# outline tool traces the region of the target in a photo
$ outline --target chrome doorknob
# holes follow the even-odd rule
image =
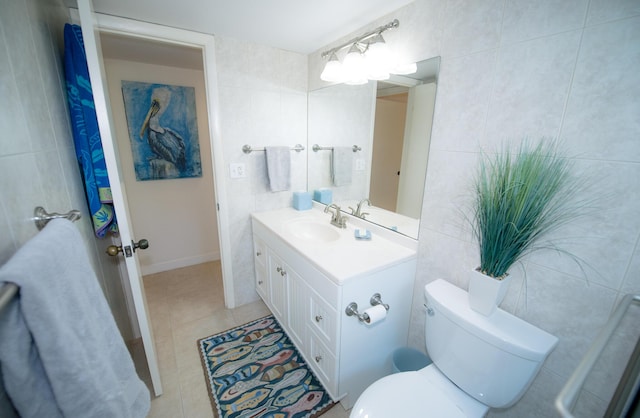
[[[108,246],[106,252],[110,256],[116,256],[123,251],[126,257],[132,257],[132,248],[134,253],[138,248],[143,250],[149,248],[149,243],[147,239],[142,239],[137,242],[131,241],[132,246],[125,246],[119,245],[121,246],[112,245]]]
[[[141,239],[136,243],[132,241],[132,243],[133,251],[135,252],[138,248],[142,250],[146,249],[149,247],[149,243],[147,239]]]

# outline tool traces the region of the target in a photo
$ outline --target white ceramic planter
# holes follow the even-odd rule
[[[470,278],[468,294],[470,306],[473,310],[487,316],[491,315],[504,298],[512,277],[508,275],[501,280],[485,275],[478,270],[472,270]]]

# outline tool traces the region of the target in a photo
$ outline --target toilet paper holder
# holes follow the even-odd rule
[[[367,323],[369,322],[369,318],[367,312],[359,313],[358,310],[358,306],[356,302],[352,302],[346,307],[345,312],[347,316],[356,316],[359,321]],[[387,304],[383,303],[380,293],[376,293],[371,297],[370,302],[371,306],[382,305],[388,313],[390,306]]]

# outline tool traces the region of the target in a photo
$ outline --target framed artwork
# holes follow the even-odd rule
[[[122,81],[122,90],[136,178],[138,181],[195,177],[201,177],[202,173],[195,104],[195,89],[191,87],[176,86],[129,81]]]

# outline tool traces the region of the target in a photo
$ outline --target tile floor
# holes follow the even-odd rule
[[[155,341],[164,394],[152,400],[149,417],[158,418],[205,418],[214,416],[212,411],[197,345],[197,340],[245,323],[269,314],[268,307],[261,301],[229,310],[224,307],[222,280],[220,262],[216,261],[150,275],[144,277],[144,285]],[[347,418],[348,414],[340,403],[324,414],[322,418]],[[138,364],[139,356],[142,351],[139,345],[134,348],[134,358]],[[141,376],[148,379],[148,373],[139,368]]]

